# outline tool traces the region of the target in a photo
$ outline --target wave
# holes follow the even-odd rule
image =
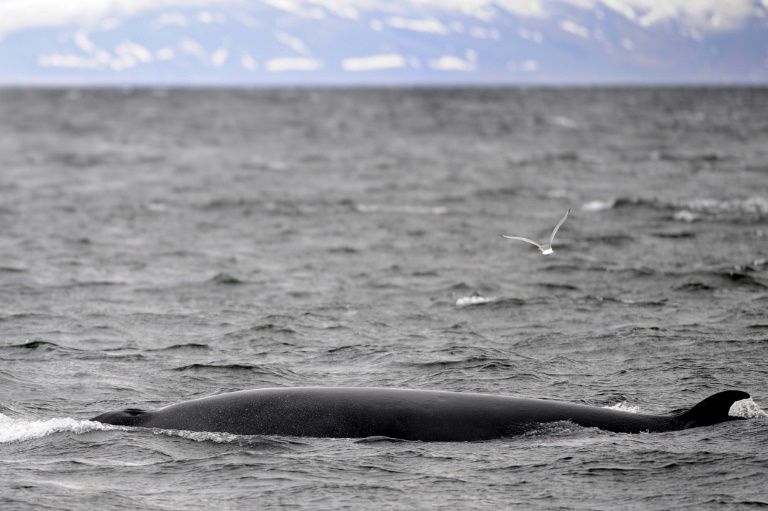
[[[468,296],[460,297],[456,300],[456,306],[459,307],[472,306],[488,304],[497,300],[497,297],[487,297],[483,296],[475,292]]]
[[[435,369],[471,369],[479,372],[486,371],[494,371],[498,370],[507,372],[514,369],[514,365],[508,358],[491,356],[482,354],[470,355],[460,358],[446,358],[423,361],[416,361],[398,362],[396,365],[418,369],[434,370]],[[515,376],[520,377],[520,373]]]
[[[463,282],[458,283],[453,285],[447,288],[446,291],[452,293],[457,293],[470,292],[474,294],[476,292],[473,287]]]
[[[727,287],[750,288],[757,290],[763,290],[768,288],[768,283],[756,273],[754,268],[750,266],[736,266],[726,269],[715,269],[706,271],[686,272],[677,274],[668,272],[664,272],[667,278],[680,278],[687,279],[687,282],[677,285],[674,289],[680,291],[711,291]]]
[[[65,347],[52,342],[39,340],[31,340],[23,343],[7,345],[0,345],[0,350],[29,350],[41,353],[70,353],[79,352],[83,351],[75,348]]]
[[[668,152],[664,151],[651,153],[651,160],[678,162],[689,162],[693,163],[725,161],[732,158],[727,155],[713,152]]]
[[[270,322],[257,324],[250,327],[229,332],[223,335],[221,339],[232,340],[236,340],[240,339],[247,340],[252,340],[254,337],[259,338],[266,336],[293,336],[297,334],[296,330],[289,327]],[[280,320],[279,317],[274,319]]]
[[[484,188],[476,191],[474,194],[475,197],[483,199],[495,198],[504,197],[516,197],[521,193],[521,189],[518,187],[508,186],[510,187],[502,187]]]
[[[519,307],[524,305],[529,302],[525,299],[513,297],[500,297],[495,300],[488,305],[493,310],[499,310],[509,308]]]
[[[222,272],[217,274],[208,281],[213,284],[222,285],[234,285],[243,284],[243,281],[225,272]]]
[[[693,292],[706,291],[713,291],[717,288],[701,282],[695,281],[697,282],[689,282],[675,287],[674,289],[677,291],[689,291]]]
[[[660,212],[671,212],[671,219],[690,223],[698,221],[756,222],[765,220],[768,216],[768,198],[757,196],[752,197],[724,199],[706,198],[698,198],[667,201],[637,197],[618,197],[606,199],[598,199],[586,202],[581,205],[581,210],[588,212],[601,212],[623,208],[635,208],[648,209]],[[690,232],[682,235],[689,236]]]
[[[172,370],[177,372],[208,373],[222,373],[227,374],[248,372],[271,377],[288,378],[296,378],[296,373],[284,367],[269,366],[254,364],[242,364],[234,363],[230,364],[224,363],[196,363],[173,368]]]
[[[56,418],[30,421],[14,419],[0,413],[0,443],[5,443],[26,441],[47,436],[55,433],[68,432],[79,434],[102,430],[115,429],[115,427],[87,420],[80,420],[69,418]]]
[[[353,440],[353,443],[364,444],[395,443],[407,443],[412,441],[407,440],[389,437],[383,436],[373,436],[355,440]]]
[[[550,290],[565,290],[576,291],[581,289],[577,286],[569,284],[565,284],[550,282],[544,282],[536,284],[538,286]]]
[[[620,303],[628,305],[638,306],[653,307],[657,307],[666,305],[669,301],[669,298],[665,297],[654,298],[636,299],[638,300],[632,299],[620,298],[616,300]]]
[[[749,197],[751,198],[722,200],[712,199],[695,199],[674,203],[673,207],[678,209],[673,218],[690,222],[699,220],[742,221],[752,222],[765,220],[768,216],[768,199],[761,197]]]
[[[590,244],[598,244],[612,246],[622,246],[634,241],[636,237],[623,233],[609,233],[607,234],[603,234],[583,237],[582,240]]]
[[[402,205],[363,204],[355,204],[354,210],[360,213],[387,213],[394,214],[417,215],[434,215],[438,216],[447,214],[449,209],[443,206]]]
[[[768,289],[768,281],[762,268],[763,260],[756,260],[752,264],[740,265],[721,265],[687,271],[675,271],[644,266],[614,268],[610,266],[596,265],[587,269],[591,271],[609,272],[614,275],[626,275],[630,278],[662,280],[667,283],[676,291],[701,292],[735,288],[758,291]],[[642,299],[636,300],[617,298],[612,300],[631,305],[661,305],[667,301],[669,297],[657,296],[650,299]],[[560,285],[556,283],[544,284],[537,285],[555,288]],[[546,267],[549,270],[560,270],[561,266],[554,265]],[[578,290],[576,286],[566,285],[565,289]],[[597,298],[601,301],[611,298],[603,296]]]
[[[598,212],[627,207],[645,207],[653,209],[658,208],[661,203],[654,199],[647,199],[636,197],[618,197],[604,200],[593,200],[582,204],[581,209],[582,211],[593,212]]]
[[[24,343],[3,346],[1,347],[5,349],[10,348],[14,348],[35,350],[40,349],[46,351],[52,351],[61,349],[65,349],[60,346],[54,343],[46,341],[34,340],[36,341],[28,341]]]
[[[292,371],[285,369],[278,370],[266,366],[249,364],[217,364],[213,363],[209,364],[201,363],[197,363],[173,368],[174,371],[253,371],[268,374],[292,374]]]
[[[574,162],[583,161],[583,159],[578,152],[572,151],[563,151],[559,152],[547,151],[542,153],[521,157],[506,157],[506,165],[510,167],[529,166],[536,165],[543,163],[564,162]]]
[[[185,344],[180,344],[164,347],[163,348],[147,349],[146,351],[152,352],[155,351],[168,351],[191,350],[210,350],[211,348],[208,344],[190,343]]]
[[[689,231],[658,231],[656,232],[652,232],[651,235],[658,238],[667,239],[685,239],[696,238],[696,233]]]
[[[26,268],[13,266],[12,266],[1,266],[0,269],[0,273],[25,273],[29,271]]]
[[[266,331],[284,333],[291,334],[295,334],[296,331],[288,327],[283,326],[272,323],[262,323],[237,332],[255,332]]]

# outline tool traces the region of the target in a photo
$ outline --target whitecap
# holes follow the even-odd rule
[[[571,129],[575,129],[579,128],[579,124],[574,120],[570,118],[563,116],[555,116],[551,118],[550,117],[549,122],[553,125],[565,128]]]
[[[614,198],[609,200],[595,200],[585,203],[581,206],[581,210],[585,211],[596,212],[608,210],[613,208],[617,202]]]
[[[446,214],[448,212],[447,208],[439,206],[435,207],[425,206],[412,206],[408,205],[396,206],[384,206],[372,204],[358,204],[354,206],[356,210],[362,213],[397,213],[419,215],[435,215],[437,216]]]
[[[699,215],[687,210],[676,211],[673,217],[675,220],[682,221],[690,223],[695,221],[699,219]]]
[[[756,196],[742,199],[721,200],[702,198],[685,201],[677,205],[685,210],[708,214],[733,215],[748,215],[762,217],[768,216],[768,199],[762,197]]]
[[[475,305],[479,305],[489,303],[494,301],[498,298],[494,297],[486,297],[474,294],[470,296],[462,297],[458,298],[456,302],[456,306],[461,307]]]

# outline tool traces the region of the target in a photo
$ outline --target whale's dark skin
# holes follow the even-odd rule
[[[612,409],[547,400],[465,393],[376,388],[343,388],[301,387],[263,389],[234,392],[183,402],[152,411],[133,409],[103,413],[92,420],[111,425],[252,435],[347,438],[384,437],[418,441],[479,441],[518,435],[543,423],[567,421],[586,427],[594,427],[613,432],[629,433],[670,431],[710,425],[736,419],[727,414],[733,402],[748,398],[749,394],[739,391],[724,391],[709,397],[684,413],[666,416],[631,413]]]

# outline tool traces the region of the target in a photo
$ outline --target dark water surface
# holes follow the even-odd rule
[[[1,90],[0,104],[0,509],[106,509],[272,508],[331,509],[715,509],[768,506],[768,423],[762,411],[768,401],[768,95],[766,89],[691,89],[515,90]],[[548,398],[657,414],[685,408],[722,389],[751,392],[754,402],[735,412],[755,419],[662,434],[615,434],[561,423],[505,440],[456,444],[259,437],[111,428],[83,420],[105,411],[125,407],[154,408],[197,397],[250,388],[308,385],[408,387]],[[528,244],[502,239],[501,233],[544,240],[568,207],[573,208],[548,258]]]

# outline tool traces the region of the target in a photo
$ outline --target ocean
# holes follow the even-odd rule
[[[768,506],[768,365],[768,88],[256,89],[123,89],[2,89],[0,99],[0,509],[21,509],[448,509],[738,509]],[[545,425],[524,435],[486,442],[428,443],[382,439],[319,439],[119,428],[86,420],[106,411],[129,407],[150,409],[228,391],[287,386],[370,386],[488,393],[559,400],[657,414],[684,410],[719,390],[742,389],[753,396],[732,413],[751,419],[668,433],[619,434],[563,423]],[[569,207],[550,256],[502,234],[545,240]]]

